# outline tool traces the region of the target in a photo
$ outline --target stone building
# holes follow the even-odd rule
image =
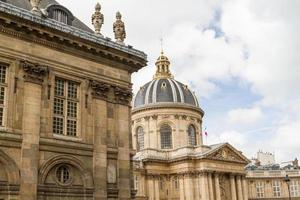
[[[266,165],[262,165],[262,160],[265,160],[265,156],[258,156],[255,163],[247,166],[247,174],[246,178],[248,182],[249,200],[257,200],[264,199],[273,200],[278,199],[287,200],[289,199],[300,200],[300,187],[299,189],[300,181],[300,169],[297,158],[296,160],[288,162],[285,162],[280,165],[275,163],[274,153],[273,158],[270,160],[274,163],[270,165],[268,161]],[[259,155],[262,153],[261,151],[257,154]],[[264,153],[267,154],[271,153]]]
[[[97,5],[93,20],[96,33],[75,17],[70,10],[53,0],[0,0],[0,200],[28,200],[41,199],[45,200],[68,199],[77,200],[128,199],[132,199],[134,195],[132,173],[132,151],[130,126],[131,74],[146,65],[146,54],[122,43],[104,37],[99,33],[102,23],[101,18],[100,5]],[[116,39],[123,41],[121,31],[125,31],[124,25],[119,22]]]
[[[170,61],[162,52],[156,62],[156,71],[153,80],[141,86],[133,101],[132,120],[132,131],[133,145],[137,152],[134,158],[134,171],[135,187],[137,191],[137,199],[164,200],[247,200],[248,196],[245,166],[250,162],[242,153],[227,143],[208,146],[203,144],[202,135],[202,120],[204,113],[200,107],[197,99],[194,93],[185,85],[174,79],[170,71]]]

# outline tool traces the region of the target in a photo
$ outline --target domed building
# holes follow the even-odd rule
[[[190,200],[244,200],[248,199],[248,187],[245,178],[245,167],[249,161],[241,152],[237,150],[228,143],[218,144],[207,146],[203,144],[202,127],[202,120],[205,112],[200,108],[199,103],[195,94],[188,86],[174,79],[170,69],[170,61],[162,52],[155,64],[157,69],[152,80],[141,87],[137,93],[133,101],[132,118],[132,135],[133,147],[136,151],[134,158],[134,174],[135,188],[137,191],[136,199],[163,200],[171,199]]]

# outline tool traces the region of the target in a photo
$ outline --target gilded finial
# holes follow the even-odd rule
[[[113,29],[115,36],[116,42],[121,43],[119,44],[124,44],[124,41],[126,37],[126,33],[125,26],[124,22],[122,20],[122,16],[120,12],[118,11],[116,14],[116,20],[113,25]]]
[[[101,32],[101,28],[104,22],[104,16],[101,12],[101,6],[99,2],[98,2],[95,7],[95,11],[93,15],[92,16],[92,23],[94,27],[95,31],[95,34],[100,35],[102,36]]]
[[[162,36],[160,40],[161,46],[161,55],[165,54],[164,53],[163,48],[163,40]]]

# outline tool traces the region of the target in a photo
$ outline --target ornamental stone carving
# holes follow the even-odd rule
[[[24,75],[24,79],[25,81],[34,83],[38,84],[42,84],[43,82],[43,80],[48,71],[48,68],[39,64],[26,61],[21,61],[20,64],[23,69],[25,73]]]
[[[98,2],[95,7],[95,12],[92,16],[92,23],[94,27],[95,31],[96,34],[98,35],[102,35],[101,32],[101,28],[104,22],[104,16],[101,12],[101,6]]]
[[[36,13],[40,13],[40,12],[39,8],[38,8],[41,1],[42,0],[29,0],[32,7],[32,12]]]
[[[105,83],[100,82],[92,80],[90,82],[90,86],[92,90],[92,95],[93,97],[105,100],[107,100],[110,87],[111,86]]]
[[[132,93],[131,90],[123,88],[117,87],[115,87],[114,90],[115,99],[116,103],[127,105],[131,102],[132,97]]]
[[[116,42],[121,43],[119,44],[124,44],[124,41],[126,37],[126,33],[125,26],[124,22],[121,20],[122,16],[120,12],[117,12],[116,15],[116,20],[114,24],[113,25],[113,29],[115,36]]]

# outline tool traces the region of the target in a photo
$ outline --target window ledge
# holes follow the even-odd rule
[[[76,142],[80,141],[81,143],[82,139],[82,138],[75,137],[62,135],[54,134],[53,135],[55,139],[58,139],[70,141],[75,141]]]

